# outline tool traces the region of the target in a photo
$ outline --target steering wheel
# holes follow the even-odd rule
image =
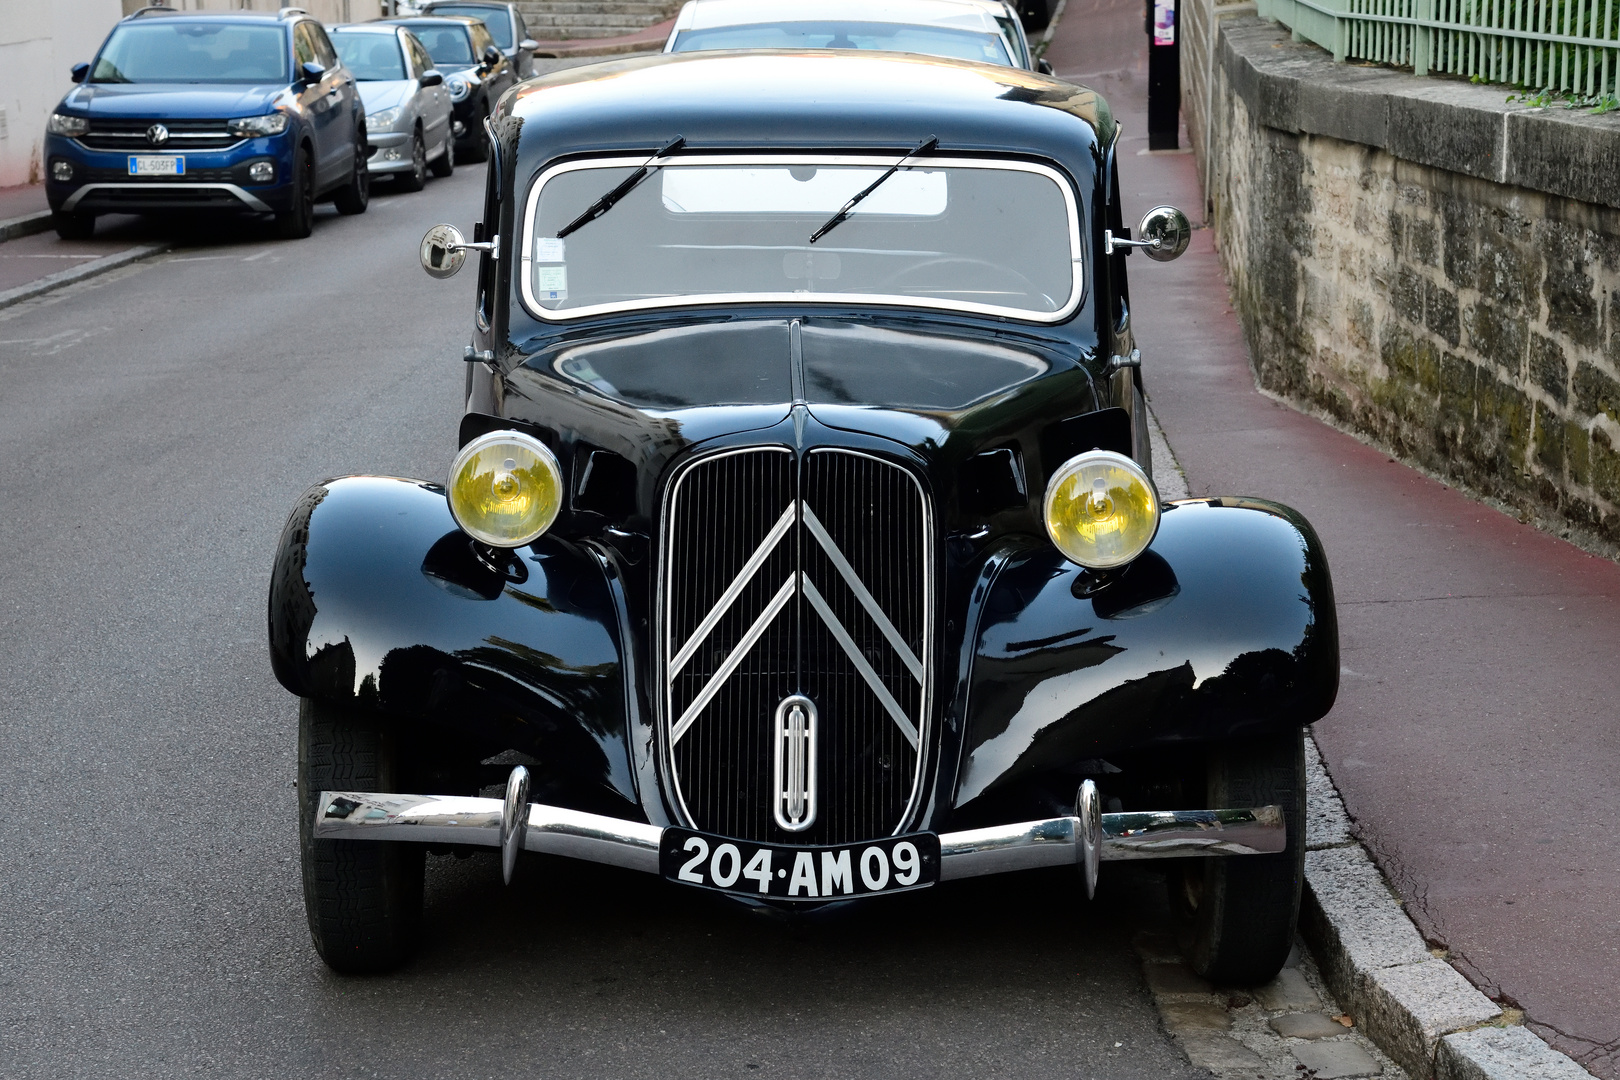
[[[1041,292],[1029,278],[1008,266],[985,259],[966,256],[945,256],[931,259],[902,268],[879,282],[875,289],[879,291],[886,291],[895,286],[904,286],[906,281],[932,269],[948,266],[975,267],[988,270],[997,275],[1001,275],[1005,282],[1015,284],[1026,296],[1041,296]]]

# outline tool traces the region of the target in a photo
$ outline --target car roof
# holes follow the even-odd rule
[[[179,21],[196,21],[289,24],[309,18],[307,15],[293,15],[283,18],[279,13],[242,10],[220,11],[189,11],[154,9],[149,9],[126,16],[120,20],[121,24],[149,22],[155,18],[164,22]]]
[[[475,25],[483,25],[484,21],[476,16],[448,15],[424,15],[392,18],[377,21],[384,24],[408,26],[422,25],[426,26],[452,24],[464,26]]]
[[[423,6],[423,14],[430,14],[440,8],[453,5],[458,6],[465,6],[486,9],[493,9],[510,11],[513,5],[495,0],[433,0]]]
[[[326,29],[330,32],[338,32],[349,33],[354,32],[397,35],[400,30],[409,28],[396,24],[385,24],[374,22],[367,23],[349,23],[327,26]]]
[[[521,173],[565,154],[648,153],[680,134],[687,139],[684,152],[793,149],[842,152],[901,153],[930,135],[940,138],[940,154],[973,153],[1032,156],[1056,161],[1076,177],[1095,175],[1118,130],[1105,99],[1090,89],[1024,69],[910,53],[836,50],[748,50],[652,54],[553,72],[517,85],[500,98],[496,127],[503,130],[507,117],[517,117]]]
[[[674,32],[766,23],[815,22],[872,22],[923,25],[977,30],[992,33],[1000,32],[994,17],[1006,14],[1002,4],[988,0],[688,0],[677,18]]]

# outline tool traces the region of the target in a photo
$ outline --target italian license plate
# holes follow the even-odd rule
[[[132,176],[179,176],[185,174],[185,158],[176,156],[130,155],[128,159],[128,174]]]
[[[741,895],[792,901],[816,901],[912,890],[935,884],[939,879],[940,847],[937,834],[915,833],[855,845],[824,847],[792,847],[761,844],[670,827],[664,830],[660,853],[660,871],[664,879]]]

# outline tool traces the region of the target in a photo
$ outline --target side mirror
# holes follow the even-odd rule
[[[526,38],[519,43],[518,49],[533,52],[540,47],[539,42],[531,38]]]
[[[70,77],[72,82],[77,83],[83,83],[87,77],[90,67],[88,63],[81,62],[73,65],[70,70]]]
[[[442,85],[444,81],[442,73],[435,69],[429,69],[422,74],[418,80],[421,87],[428,88]]]
[[[464,236],[452,224],[437,224],[425,234],[421,243],[419,254],[422,267],[432,277],[442,279],[451,277],[460,271],[466,260],[466,244]]]
[[[1156,261],[1168,262],[1178,258],[1188,247],[1192,231],[1189,220],[1181,210],[1170,206],[1158,206],[1148,211],[1140,221],[1137,236],[1144,254]]]
[[[1038,60],[1037,70],[1041,73],[1050,76],[1055,74],[1055,70],[1052,64],[1047,60],[1045,58]]]
[[[493,45],[487,46],[482,55],[483,63],[488,67],[493,68],[499,64],[503,58],[503,54],[500,49]]]
[[[308,83],[318,83],[324,76],[326,68],[318,63],[312,61],[303,63],[300,70],[304,80]]]

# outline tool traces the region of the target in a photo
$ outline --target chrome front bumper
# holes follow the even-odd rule
[[[523,849],[658,874],[662,827],[528,802],[528,773],[520,767],[512,771],[506,799],[357,792],[320,792],[313,835],[322,839],[398,841],[485,846],[502,849],[504,875],[509,881],[516,854]],[[1076,815],[940,834],[942,881],[1048,866],[1079,865],[1091,892],[1095,888],[1098,862],[1182,857],[1279,853],[1286,848],[1286,826],[1280,806],[1233,809],[1098,813],[1095,789],[1088,780],[1081,788]]]

